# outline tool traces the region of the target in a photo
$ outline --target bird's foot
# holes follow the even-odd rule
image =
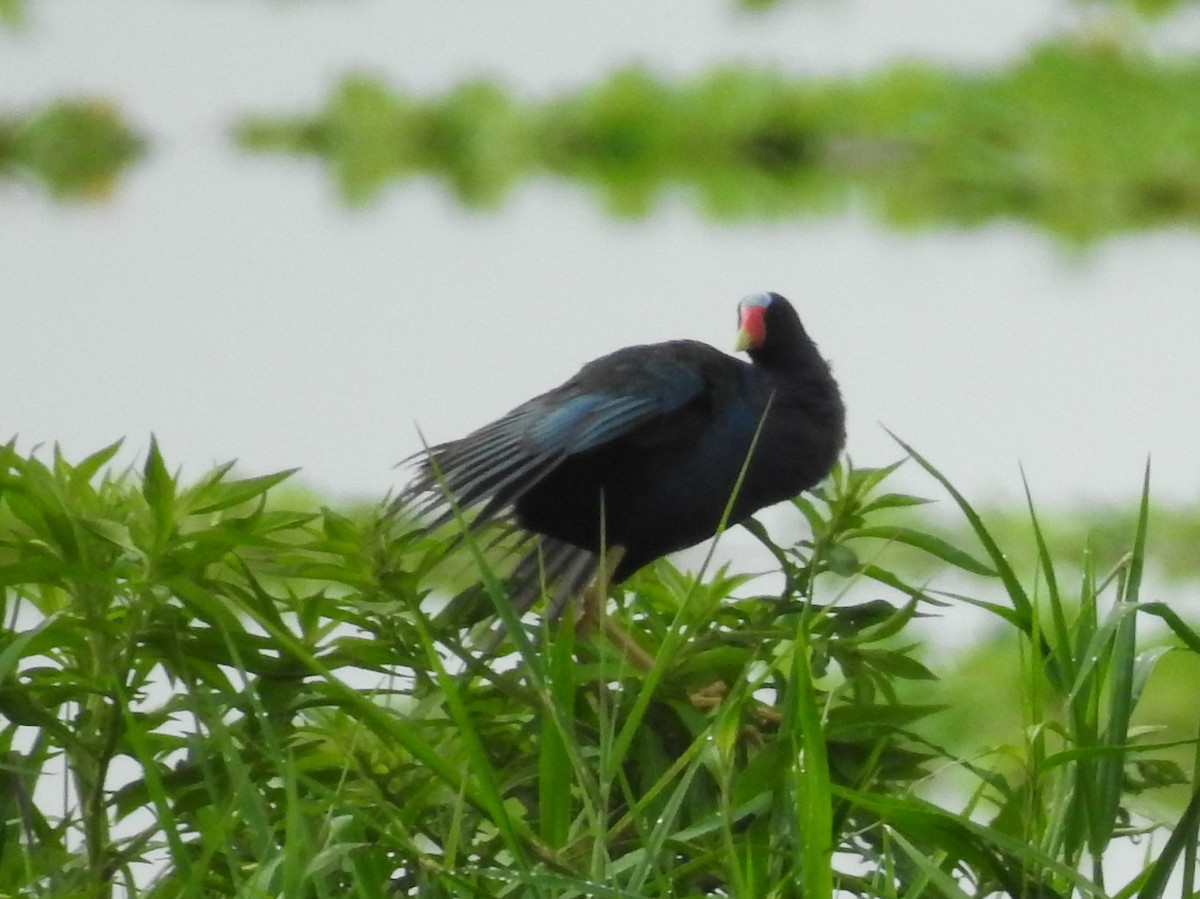
[[[728,686],[722,681],[718,680],[697,691],[688,695],[689,702],[697,709],[703,711],[710,711],[718,708],[729,692]],[[775,709],[754,701],[750,709],[750,714],[761,723],[775,725],[782,721],[782,715]]]
[[[576,621],[576,635],[585,639],[600,631],[628,662],[643,672],[649,671],[654,665],[654,659],[626,632],[618,625],[607,617],[605,606],[608,596],[608,587],[625,554],[624,547],[616,546],[609,549],[605,554],[596,576],[584,590],[580,598],[580,614]]]
[[[693,693],[689,694],[688,698],[693,707],[703,711],[709,711],[717,708],[729,692],[728,686],[722,681],[718,680]]]

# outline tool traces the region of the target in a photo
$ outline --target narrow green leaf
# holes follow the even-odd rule
[[[886,509],[897,508],[905,508],[932,503],[930,499],[904,494],[888,493],[872,499],[861,508],[860,513],[865,516],[871,513]]]
[[[809,665],[806,636],[802,630],[797,633],[795,650],[792,654],[792,709],[795,717],[788,733],[793,745],[795,772],[794,787],[797,797],[797,804],[795,825],[801,845],[802,880],[806,899],[830,899],[833,894],[832,862],[834,846],[831,787],[824,729]]]
[[[1064,750],[1048,755],[1043,763],[1043,770],[1062,766],[1072,762],[1110,757],[1120,757],[1151,752],[1159,752],[1184,746],[1196,746],[1196,739],[1189,738],[1159,742],[1138,744],[1132,742],[1122,746],[1107,746],[1097,744]]]
[[[458,681],[448,673],[422,618],[418,617],[415,622],[426,650],[430,669],[434,672],[443,695],[450,718],[454,721],[466,755],[467,769],[464,780],[474,785],[474,793],[503,837],[519,868],[529,870],[531,866],[515,820],[509,813],[496,778],[496,773],[483,746],[483,740],[478,727],[469,712]]]
[[[1152,866],[1139,894],[1139,899],[1161,899],[1165,896],[1170,877],[1179,858],[1186,851],[1194,853],[1196,847],[1200,842],[1200,785],[1196,785],[1186,809],[1175,826],[1161,853]],[[1191,880],[1191,875],[1187,875],[1187,879]]]
[[[935,888],[938,896],[943,896],[947,899],[969,899],[968,894],[964,892],[952,876],[945,871],[938,863],[915,847],[900,831],[892,829],[889,833],[889,838],[897,844]]]
[[[868,643],[881,641],[896,635],[916,617],[926,617],[919,613],[919,599],[911,598],[901,607],[897,608],[883,600],[877,600],[859,605],[837,609],[832,617],[837,622],[846,619],[854,624],[859,633],[852,638],[855,642]],[[862,609],[861,617],[852,613]]]
[[[539,793],[539,836],[553,849],[562,849],[567,843],[571,819],[571,765],[565,742],[574,734],[563,735],[554,715],[543,715],[541,727],[541,738],[538,749]],[[569,728],[573,720],[576,666],[573,656],[574,643],[571,632],[549,644],[549,687],[553,703],[563,712],[562,719]],[[565,622],[562,631],[573,631],[573,627]]]
[[[856,651],[856,655],[873,669],[891,676],[911,680],[938,680],[928,668],[915,658],[903,651],[869,649],[863,648]]]
[[[143,494],[153,510],[168,510],[174,501],[175,482],[168,471],[159,449],[156,438],[152,435],[149,449],[143,470]]]
[[[974,574],[991,577],[995,577],[997,573],[993,568],[976,559],[964,551],[933,535],[901,526],[877,526],[859,528],[847,534],[847,538],[875,538],[903,544],[919,549],[953,566]]]
[[[811,531],[815,534],[820,534],[824,529],[824,519],[813,503],[803,496],[799,496],[792,499],[792,503],[804,516],[808,524]]]
[[[152,435],[150,447],[144,467],[142,491],[154,521],[154,534],[152,547],[148,547],[153,558],[162,551],[175,524],[174,520],[176,496],[176,483],[167,470],[156,440]]]
[[[1006,557],[978,514],[962,494],[934,466],[907,444],[889,431],[889,435],[924,469],[948,491],[967,519],[991,559],[996,572],[1002,580],[1016,616],[1015,620],[1027,634],[1032,634],[1033,624],[1032,604]]]
[[[124,443],[123,438],[91,454],[74,466],[71,476],[71,487],[75,488],[90,481],[116,454]]]
[[[1129,563],[1129,568],[1124,590],[1122,594],[1122,601],[1132,603],[1138,602],[1145,564],[1145,556],[1149,519],[1150,485],[1151,468],[1149,459],[1147,459],[1144,475],[1134,542]]]
[[[107,519],[86,518],[80,520],[81,527],[127,553],[135,554],[139,552],[131,536],[128,526],[123,523]]]
[[[1193,653],[1200,653],[1200,634],[1188,626],[1174,609],[1162,602],[1143,603],[1138,608],[1143,612],[1156,616],[1165,622],[1168,626],[1184,643]]]
[[[1039,523],[1028,482],[1022,469],[1022,480],[1028,510],[1038,552],[1039,568],[1046,582],[1047,600],[1050,605],[1053,628],[1053,646],[1052,663],[1057,674],[1057,684],[1071,684],[1075,676],[1075,664],[1071,649],[1070,629],[1067,624],[1063,606],[1063,599],[1059,589],[1053,560]]]
[[[1103,737],[1105,745],[1113,747],[1124,746],[1128,741],[1129,727],[1135,704],[1135,671],[1137,662],[1136,635],[1137,616],[1133,614],[1116,616],[1105,680],[1107,684],[1107,721]],[[1097,780],[1099,788],[1099,813],[1093,823],[1091,852],[1097,857],[1101,856],[1121,823],[1121,798],[1125,784],[1123,755],[1102,758],[1097,766]],[[1136,608],[1142,577],[1149,512],[1150,465],[1146,463],[1137,527],[1124,584],[1119,597],[1121,610]]]
[[[55,626],[59,613],[50,616],[31,629],[16,633],[0,650],[0,684],[7,680],[17,669],[17,664],[23,656],[27,645],[43,632]]]
[[[692,754],[692,761],[683,771],[657,817],[653,828],[645,839],[640,863],[630,873],[627,887],[637,895],[644,895],[645,882],[652,876],[654,863],[667,849],[668,842],[674,838],[681,810],[688,798],[694,778],[702,763],[702,756],[698,752]]]
[[[299,468],[294,468],[268,475],[219,484],[219,490],[214,488],[212,492],[216,495],[212,500],[194,510],[194,514],[206,514],[224,510],[253,500],[264,494],[271,488],[287,479],[297,472]]]
[[[140,765],[146,791],[159,825],[159,832],[164,835],[173,865],[185,879],[192,876],[190,856],[181,836],[181,829],[175,815],[160,773],[159,763],[150,747],[149,735],[144,731],[144,725],[131,711],[124,687],[117,678],[112,682],[122,717],[125,723],[123,739],[127,741]]]
[[[850,467],[847,472],[847,488],[846,492],[856,497],[866,496],[895,471],[904,464],[905,459],[900,459],[895,462],[882,467],[864,468]]]
[[[909,596],[912,600],[936,607],[944,607],[950,605],[935,598],[925,591],[911,585],[904,581],[892,572],[872,564],[864,564],[860,570],[860,574],[887,586],[891,587]]]

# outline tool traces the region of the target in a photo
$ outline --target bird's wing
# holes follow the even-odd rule
[[[420,466],[408,488],[397,499],[393,508],[431,517],[431,528],[450,522],[461,511],[478,508],[469,525],[475,529],[511,510],[514,503],[574,454],[586,453],[623,438],[656,421],[665,427],[641,430],[634,439],[644,441],[651,430],[679,431],[709,388],[701,361],[718,351],[688,341],[622,350],[588,364],[564,385],[522,404],[506,415],[459,440],[431,447],[419,454]],[[595,553],[549,537],[529,535],[510,520],[502,524],[487,548],[517,558],[510,574],[510,602],[519,616],[548,590],[547,616],[556,619],[570,598],[582,590],[595,573],[599,561]],[[502,632],[493,628],[481,644],[484,655],[495,649]],[[479,598],[464,595],[463,602]]]
[[[587,452],[618,439],[649,422],[682,409],[702,394],[707,384],[699,368],[670,350],[672,343],[646,347],[631,347],[594,361],[560,387],[520,405],[506,415],[459,440],[432,447],[425,453],[420,471],[400,499],[402,505],[422,496],[418,512],[438,512],[434,524],[442,524],[454,518],[455,508],[463,510],[483,504],[475,524],[481,524],[503,512],[571,455]]]

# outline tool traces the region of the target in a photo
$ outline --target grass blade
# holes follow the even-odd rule
[[[832,860],[834,846],[830,773],[821,714],[816,702],[816,697],[809,660],[806,635],[801,629],[797,634],[792,667],[793,717],[789,731],[798,765],[794,775],[794,787],[797,797],[797,812],[796,825],[802,846],[801,855],[803,894],[810,899],[829,899],[833,893]]]
[[[889,431],[889,435],[924,469],[944,487],[964,514],[987,553],[1004,585],[1022,628],[1028,634],[1032,633],[1032,605],[1024,589],[1004,554],[973,507],[942,473],[904,441]]]

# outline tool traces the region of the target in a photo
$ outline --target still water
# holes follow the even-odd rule
[[[917,4],[900,14],[887,2],[800,3],[772,16],[746,17],[723,4],[664,4],[652,13],[633,3],[566,15],[555,4],[526,2],[499,13],[492,4],[204,4],[163,1],[150,15],[141,4],[108,0],[87,5],[37,4],[27,30],[0,36],[0,97],[16,109],[71,91],[110,95],[152,139],[151,152],[100,206],[57,207],[30,188],[8,185],[0,196],[0,294],[7,338],[0,362],[0,439],[18,433],[22,448],[55,440],[76,456],[125,435],[132,460],[154,433],[186,477],[233,456],[251,474],[300,465],[307,483],[337,496],[377,496],[395,483],[394,463],[429,441],[455,436],[570,375],[583,361],[623,345],[688,336],[729,347],[737,297],[764,288],[790,295],[837,372],[850,410],[849,450],[858,464],[884,464],[900,456],[883,425],[922,450],[973,498],[1017,495],[1021,463],[1044,502],[1134,495],[1147,454],[1153,457],[1156,494],[1182,501],[1200,493],[1200,405],[1190,400],[1200,382],[1193,337],[1200,329],[1200,241],[1195,233],[1167,231],[1110,239],[1082,253],[1014,225],[906,234],[885,231],[858,207],[821,219],[722,226],[699,219],[687,197],[672,197],[644,221],[613,222],[584,186],[547,180],[524,183],[493,214],[463,210],[436,184],[419,180],[396,186],[366,210],[345,211],[316,163],[239,154],[223,130],[242,114],[311,110],[347,68],[374,70],[409,91],[441,91],[465,77],[488,73],[535,97],[579,85],[635,60],[681,76],[722,60],[756,61],[809,73],[858,73],[910,55],[958,66],[1000,65],[1032,42],[1081,24],[1071,4],[1035,3]],[[1150,39],[1185,47],[1200,29],[1181,19]],[[927,493],[933,486],[912,471],[900,485]],[[121,24],[137,15],[136,37]]]

